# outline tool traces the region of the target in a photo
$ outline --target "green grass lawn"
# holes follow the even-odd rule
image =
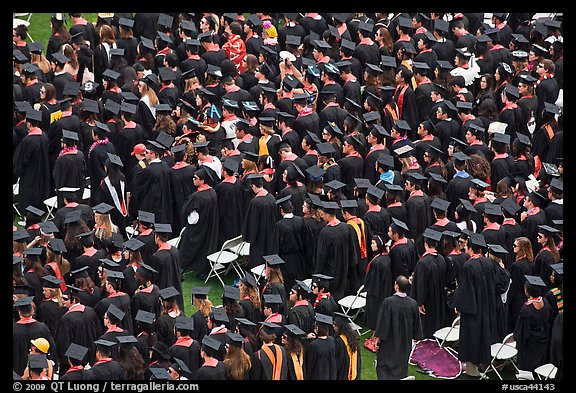
[[[206,284],[201,280],[197,279],[194,273],[186,273],[183,287],[186,315],[192,315],[195,311],[192,307],[191,287],[208,285],[212,288],[209,297],[214,305],[220,305],[222,297],[223,289],[217,278],[213,278]],[[30,21],[29,32],[33,39],[43,43],[45,48],[51,34],[50,27],[50,14],[46,13],[34,13]],[[376,358],[376,354],[365,349],[363,345],[364,341],[371,334],[366,334],[361,337],[362,375],[362,380],[377,380],[374,363]],[[426,374],[417,371],[416,366],[409,366],[409,375],[415,376],[416,380],[437,380]],[[90,22],[95,22],[97,18],[97,13],[87,13],[81,15]],[[226,285],[231,285],[236,277],[231,273],[225,278]],[[507,380],[511,380],[515,379],[513,373],[504,371],[503,375]],[[357,322],[363,328],[362,314]],[[68,17],[66,25],[69,29],[72,23]],[[18,218],[14,220],[14,225],[19,227]],[[468,379],[465,375],[458,378],[461,379]],[[495,376],[491,376],[492,381]]]

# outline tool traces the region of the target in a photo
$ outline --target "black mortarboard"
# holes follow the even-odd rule
[[[110,269],[105,269],[106,275],[108,280],[112,281],[113,280],[123,280],[125,277],[123,273],[124,272],[119,271],[109,270]]]
[[[116,345],[116,343],[108,340],[103,339],[99,339],[93,342],[96,344],[98,349],[101,349],[106,348],[107,351],[111,349],[109,348]]]
[[[167,28],[171,28],[173,23],[173,17],[169,15],[162,13],[161,12],[158,16],[157,24],[161,26],[163,26]]]
[[[227,323],[231,321],[230,320],[225,310],[222,306],[218,306],[220,307],[214,307],[212,310],[212,314],[214,318],[215,321],[223,323]]]
[[[368,123],[372,121],[377,121],[381,119],[380,113],[377,111],[373,111],[365,113],[362,115],[364,123]]]
[[[263,297],[264,303],[271,304],[282,304],[283,302],[282,297],[278,294],[267,293],[263,295]]]
[[[286,324],[283,326],[287,331],[287,332],[297,337],[304,337],[306,334],[301,328],[294,324]]]
[[[160,289],[158,293],[161,298],[165,300],[170,299],[179,295],[180,295],[180,293],[177,289],[172,286],[162,289]]]
[[[407,226],[404,222],[392,217],[392,222],[390,223],[390,227],[394,230],[403,232],[408,231],[408,227]]]
[[[356,200],[352,199],[353,200],[341,200],[339,201],[341,209],[356,208],[358,207],[358,203]]]
[[[36,218],[41,218],[45,213],[45,211],[39,209],[31,205],[28,205],[25,210],[29,213],[33,214],[34,215],[38,217]]]
[[[413,64],[413,69],[416,70],[424,71],[425,72],[430,69],[430,68],[426,62],[418,62],[414,61]]]
[[[560,176],[559,170],[557,165],[550,163],[542,163],[542,165],[546,173],[551,176],[558,177]]]
[[[134,26],[134,21],[135,20],[122,17],[120,17],[118,21],[118,23],[119,25],[124,27],[131,28]]]
[[[400,158],[405,158],[410,156],[412,151],[414,150],[414,148],[408,144],[405,145],[392,151]]]
[[[72,274],[73,278],[77,278],[88,277],[88,271],[89,267],[85,265],[85,266],[82,267],[75,270],[72,270],[70,273]]]
[[[346,184],[338,180],[335,179],[325,184],[328,188],[335,190],[338,190],[346,186]]]
[[[154,226],[154,231],[155,233],[166,234],[170,235],[172,233],[172,229],[171,224],[167,223],[155,223]]]
[[[119,156],[116,155],[111,153],[108,153],[108,157],[110,161],[111,162],[116,165],[120,167],[122,167],[124,166]]]
[[[122,320],[126,314],[126,313],[119,308],[115,305],[111,303],[106,312],[109,318],[112,316],[116,319],[111,320],[116,323]]]
[[[235,300],[239,300],[240,298],[240,291],[238,287],[228,285],[224,287],[223,296],[224,297],[228,299]]]
[[[171,379],[169,374],[165,367],[149,367],[150,373],[152,374],[150,379],[159,380],[169,380]]]
[[[395,57],[383,55],[382,57],[381,55],[381,66],[384,67],[396,68],[397,66],[397,61]]]
[[[441,211],[447,211],[450,205],[450,202],[445,200],[438,197],[435,197],[431,203],[431,207],[437,209]]]
[[[15,301],[14,304],[15,307],[21,307],[30,306],[34,298],[34,296],[28,296],[26,297],[20,298]]]
[[[91,208],[96,212],[102,214],[106,214],[110,212],[114,207],[104,202],[101,202],[101,203]]]
[[[227,343],[239,347],[241,346],[243,341],[244,341],[244,337],[241,335],[233,332],[227,331],[226,333]]]
[[[257,284],[256,280],[252,274],[248,273],[247,272],[241,280],[241,282],[250,286],[254,288],[258,288],[258,284]]]
[[[174,137],[167,133],[163,131],[160,131],[157,136],[156,138],[156,142],[160,143],[165,149],[170,149],[175,139]]]
[[[316,323],[322,324],[329,325],[331,326],[333,323],[333,319],[331,316],[319,313],[316,313],[315,317]]]
[[[63,239],[57,238],[51,238],[50,237],[48,246],[53,252],[60,253],[67,252],[67,249]]]
[[[18,229],[20,230],[13,231],[13,241],[20,242],[22,243],[27,242],[27,241],[30,236],[29,232],[25,229]]]
[[[489,184],[477,178],[473,178],[471,181],[470,187],[478,190],[483,191],[488,187],[489,187]]]
[[[309,167],[304,171],[308,174],[308,178],[312,181],[322,181],[322,177],[326,172],[324,169],[316,165],[313,165]]]
[[[385,192],[384,190],[380,188],[375,186],[372,186],[368,188],[367,193],[368,194],[379,200],[383,197]]]
[[[19,113],[24,114],[29,110],[32,110],[33,108],[28,101],[15,101],[14,104],[16,109]]]
[[[62,139],[65,139],[74,141],[78,141],[79,139],[78,134],[75,132],[68,130],[62,130]]]
[[[356,44],[352,41],[343,38],[340,45],[341,45],[341,48],[343,48],[352,52],[355,50],[356,46]]]
[[[377,160],[378,163],[387,167],[392,168],[394,167],[394,159],[391,155],[387,154],[382,154]]]
[[[28,120],[32,120],[40,122],[42,119],[42,112],[38,110],[31,109],[26,111],[26,119]]]
[[[261,19],[256,15],[254,14],[250,14],[247,19],[246,22],[248,24],[252,26],[260,26],[262,23]]]
[[[42,232],[42,233],[49,234],[54,233],[58,233],[59,231],[58,227],[54,224],[54,222],[50,220],[51,221],[43,221],[39,223],[40,228]]]
[[[562,194],[563,192],[563,181],[557,178],[553,178],[550,182],[550,189],[555,192],[559,194]]]
[[[543,233],[545,235],[549,237],[551,237],[558,233],[560,231],[559,230],[550,226],[546,225],[538,225],[539,230],[538,231],[539,233]]]
[[[374,30],[374,26],[373,24],[361,21],[360,21],[358,25],[358,30],[367,34],[371,34]]]
[[[87,112],[89,112],[99,114],[100,112],[100,108],[98,104],[98,101],[90,99],[85,98],[83,104],[83,109]]]
[[[237,322],[245,326],[255,326],[257,325],[253,322],[245,318],[237,317],[235,318],[236,322]]]
[[[563,262],[560,263],[552,264],[550,266],[557,275],[562,276],[563,274]]]
[[[70,61],[70,58],[69,58],[62,53],[60,52],[56,52],[52,54],[52,57],[55,63],[60,64],[58,65],[63,65]]]
[[[139,100],[139,99],[133,92],[129,91],[122,91],[121,94],[123,100],[125,100],[121,103],[124,104],[124,102],[128,101],[129,104],[137,104]],[[131,113],[136,113],[134,112],[128,112]],[[124,108],[121,109],[124,110]]]
[[[248,151],[245,151],[244,153],[243,151],[243,156],[242,158],[256,163],[258,162],[259,156],[258,154]]]
[[[138,239],[134,237],[131,238],[123,243],[123,248],[127,249],[131,251],[136,251],[138,250],[145,245],[145,243]],[[148,268],[150,266],[144,265]]]
[[[83,346],[79,345],[75,343],[70,343],[69,347],[68,348],[65,353],[66,357],[70,358],[83,362],[84,359],[89,349]]]
[[[64,220],[64,224],[68,224],[76,222],[78,222],[83,219],[82,218],[81,215],[81,211],[77,210],[69,212],[67,215],[66,215]]]
[[[125,335],[123,336],[116,336],[116,338],[119,344],[129,345],[133,345],[139,342],[138,341],[133,335]]]
[[[500,205],[491,203],[486,203],[485,205],[484,214],[487,215],[501,216],[502,214],[502,209]]]
[[[117,80],[117,79],[120,75],[120,73],[115,71],[111,69],[106,69],[102,74],[105,80]]]
[[[441,239],[442,233],[433,229],[429,228],[426,228],[423,234],[423,238],[424,237],[431,240],[440,241]]]
[[[112,260],[107,258],[102,258],[98,260],[104,265],[106,265],[106,269],[107,271],[112,269],[119,268],[120,266],[119,264]]]
[[[46,275],[42,277],[43,283],[42,282],[42,287],[47,288],[59,288],[61,283],[63,282],[62,280],[52,275]]]
[[[162,82],[168,82],[172,81],[177,78],[175,73],[171,68],[167,67],[160,67],[158,70],[158,74]]]
[[[278,330],[281,326],[275,323],[266,321],[263,321],[258,323],[262,325],[262,330],[263,330],[268,334],[276,334],[277,328]]]
[[[297,47],[300,45],[301,41],[301,37],[299,36],[291,35],[287,35],[286,38],[285,42],[287,45],[291,45]]]
[[[440,183],[444,183],[443,184],[447,183],[446,179],[441,175],[437,173],[433,172],[429,172],[430,178],[431,179]]]
[[[460,201],[465,209],[472,213],[476,213],[476,210],[472,204],[468,199],[459,198]]]
[[[28,361],[29,369],[39,369],[48,368],[48,364],[47,355],[45,354],[29,354],[28,357]]]
[[[560,108],[556,105],[552,103],[546,102],[544,102],[544,111],[548,113],[553,114],[555,115],[560,113]]]
[[[456,238],[460,237],[461,233],[459,232],[444,230],[446,231],[441,232],[442,236],[448,236],[455,239]]]
[[[41,255],[43,248],[39,247],[28,247],[30,248],[25,248],[22,252],[24,255],[28,257],[29,256],[38,257]]]
[[[454,158],[459,161],[463,161],[470,160],[470,157],[467,155],[461,152],[454,152],[453,155]]]
[[[120,104],[115,101],[111,99],[107,99],[107,100],[104,104],[104,108],[110,112],[116,115],[118,115],[121,107]],[[102,123],[100,124],[104,124],[105,125],[106,124]],[[107,124],[106,127],[107,128],[108,128]],[[109,131],[110,130],[106,131],[109,132]]]
[[[504,257],[508,252],[505,248],[498,244],[487,244],[487,247],[490,252],[498,257]]]
[[[139,309],[135,317],[135,320],[144,324],[151,325],[154,323],[155,318],[155,314],[150,312]]]
[[[78,95],[80,88],[81,84],[78,82],[66,82],[62,93],[66,96],[71,97],[75,97]]]
[[[336,151],[334,147],[331,143],[325,142],[317,144],[317,149],[316,149],[320,155],[322,155],[327,156],[327,155],[335,153]]]
[[[184,315],[179,315],[176,319],[175,325],[177,329],[192,330],[194,330],[194,322],[193,318],[189,317],[185,317]]]
[[[493,140],[493,141],[505,144],[510,144],[510,139],[511,139],[509,134],[501,133],[494,133],[492,138]]]
[[[502,208],[512,215],[514,215],[518,213],[522,208],[519,204],[514,201],[514,198],[505,198],[500,204]]]
[[[435,19],[434,22],[433,26],[434,30],[435,30],[439,31],[443,33],[447,33],[449,30],[449,23],[441,19]]]
[[[471,232],[469,235],[469,239],[470,243],[476,245],[480,247],[486,248],[487,246],[484,235],[477,233]]]
[[[526,281],[532,286],[537,288],[540,287],[545,288],[546,286],[545,282],[544,282],[540,276],[525,275]]]
[[[110,48],[110,55],[113,56],[124,56],[125,50],[126,49],[120,48]]]

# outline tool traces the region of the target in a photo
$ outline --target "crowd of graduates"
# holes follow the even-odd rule
[[[493,13],[489,24],[481,13],[410,14],[318,13],[241,14],[183,13],[99,14],[94,24],[77,14],[54,13],[49,20],[52,33],[45,48],[42,42],[28,42],[24,24],[13,28],[13,182],[15,186],[14,219],[24,224],[13,228],[13,378],[36,379],[155,379],[362,380],[361,340],[357,328],[336,302],[361,290],[366,298],[363,324],[371,333],[363,345],[378,353],[376,368],[380,380],[406,378],[413,340],[432,339],[435,331],[460,318],[458,357],[471,378],[482,376],[491,359],[490,346],[513,332],[519,369],[530,372],[547,362],[555,365],[562,379],[563,263],[563,43],[561,18],[521,13]],[[193,272],[199,280],[219,284],[208,256],[239,235],[250,250],[240,258],[238,280],[224,288],[222,299],[209,299],[210,286],[194,287],[191,294],[183,293],[184,273]],[[194,315],[185,315],[185,302],[192,300]]]

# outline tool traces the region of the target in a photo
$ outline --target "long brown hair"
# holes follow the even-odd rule
[[[514,240],[516,241],[514,242],[518,244],[518,250],[516,254],[516,258],[526,258],[529,262],[533,262],[534,258],[533,252],[532,245],[531,241],[526,237],[519,237]]]
[[[228,347],[224,361],[226,373],[230,379],[235,380],[243,380],[245,376],[246,372],[250,370],[252,365],[251,362],[250,357],[242,348],[231,344]]]

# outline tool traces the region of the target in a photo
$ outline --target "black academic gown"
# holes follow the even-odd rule
[[[243,191],[241,182],[237,179],[232,183],[224,180],[215,186],[214,189],[216,191],[218,203],[219,224],[218,249],[225,241],[241,235],[241,227],[244,216],[243,207]]]
[[[90,186],[91,190],[97,190],[101,182],[107,175],[104,169],[104,164],[109,157],[107,153],[116,154],[116,147],[110,142],[95,146],[87,156],[87,163],[88,173],[90,176]],[[95,198],[91,198],[90,205],[94,206],[97,204]],[[87,147],[90,149],[92,145]]]
[[[555,318],[552,327],[550,341],[550,362],[555,365],[558,369],[555,379],[562,380],[563,378],[563,337],[563,318],[564,314],[560,312]]]
[[[446,263],[443,256],[436,254],[426,253],[417,261],[413,274],[411,292],[411,297],[416,300],[419,306],[424,306],[425,310],[425,314],[421,316],[423,333],[423,338],[433,338],[434,332],[444,326],[447,321],[446,292],[445,293],[446,279]]]
[[[26,207],[31,206],[42,209],[44,208],[44,200],[48,198],[53,192],[50,188],[52,175],[50,171],[48,152],[48,140],[45,134],[28,134],[18,146],[16,150],[13,154],[13,179],[20,178],[19,186],[18,205],[19,212],[25,212]]]
[[[133,186],[133,192],[140,201],[140,210],[150,212],[155,214],[155,223],[170,223],[173,216],[173,200],[170,167],[163,160],[154,160],[145,168],[140,172]]]
[[[193,212],[198,213],[198,222],[194,224],[187,224],[180,241],[178,249],[180,253],[181,266],[184,271],[192,270],[200,273],[204,273],[208,274],[210,270],[210,265],[206,257],[212,253],[217,251],[218,246],[219,226],[219,218],[218,199],[216,191],[212,188],[207,188],[193,193],[189,196],[182,208],[183,214],[186,219]]]
[[[56,333],[60,320],[64,314],[67,310],[64,306],[59,306],[57,302],[50,300],[43,300],[37,312],[37,316],[38,320],[44,323],[48,327],[51,334],[54,338]]]
[[[307,380],[335,380],[336,378],[337,367],[335,353],[335,345],[334,338],[330,336],[323,338],[317,338],[308,343],[306,347],[306,354],[304,358],[304,367]]]
[[[411,239],[403,238],[392,244],[389,254],[391,261],[391,269],[394,280],[401,275],[408,277],[411,275],[418,260],[418,254],[414,243]]]
[[[450,206],[448,210],[448,217],[452,219],[454,218],[454,211],[456,207],[460,204],[460,199],[464,199],[468,200],[468,196],[469,188],[473,183],[471,182],[472,178],[471,176],[465,178],[463,177],[455,177],[449,180],[446,189],[446,199],[450,202]]]
[[[202,360],[200,354],[200,342],[188,336],[178,338],[174,344],[168,349],[167,353],[173,358],[177,358],[182,360],[188,367],[192,374],[201,366]]]
[[[171,315],[167,313],[163,313],[156,321],[156,330],[158,341],[162,342],[170,348],[176,341],[175,331],[174,330],[176,322],[176,318]]]
[[[335,355],[337,368],[336,373],[336,380],[361,380],[362,360],[359,347],[356,352],[349,354],[345,343],[341,335],[334,338],[335,347]],[[356,363],[355,372],[356,373],[353,379],[351,375],[352,370],[350,368],[352,367],[351,362],[354,357]]]
[[[191,333],[191,337],[195,340],[201,341],[204,336],[209,333],[207,323],[206,317],[200,311],[196,311],[191,317],[194,321],[194,329]]]
[[[532,303],[526,304],[522,307],[514,332],[514,337],[518,351],[517,360],[519,369],[528,371],[532,371],[539,366],[548,362],[549,356],[548,350],[550,341],[551,328],[553,324],[555,316],[550,305],[546,299],[542,299],[544,305],[542,309],[537,310]]]
[[[273,231],[273,238],[275,253],[286,262],[280,266],[284,277],[285,288],[288,292],[293,287],[296,279],[301,280],[308,278],[307,272],[311,269],[308,265],[312,263],[314,255],[313,248],[309,246],[312,241],[312,234],[309,228],[307,227],[303,218],[298,216],[293,216],[290,218],[283,218],[275,223]]]
[[[102,333],[101,325],[101,321],[92,307],[79,305],[74,307],[61,318],[57,331],[54,337],[56,344],[58,360],[61,365],[68,363],[65,354],[71,342],[89,348],[86,359],[90,364],[94,364],[95,354],[95,342]]]
[[[132,314],[130,306],[131,299],[128,295],[122,292],[117,292],[113,295],[110,295],[106,298],[99,301],[94,308],[94,310],[98,316],[99,320],[103,322],[104,316],[108,309],[112,303],[125,313],[124,317],[121,322],[121,326],[132,335],[134,333],[134,329],[133,325]]]
[[[242,233],[244,240],[250,243],[250,254],[248,264],[248,269],[263,264],[262,256],[274,253],[273,246],[273,235],[277,212],[276,200],[273,195],[265,191],[261,191],[261,196],[257,195],[249,202],[242,228]]]
[[[345,296],[348,283],[348,272],[358,264],[359,257],[356,253],[354,245],[357,240],[355,231],[351,226],[342,222],[340,222],[335,225],[326,225],[320,232],[316,252],[316,264],[315,273],[319,273],[334,277],[334,279],[331,283],[331,293],[337,300]]]
[[[87,172],[86,159],[83,153],[79,149],[75,152],[66,153],[56,159],[53,172],[55,190],[64,187],[80,188],[76,193],[79,202],[81,201],[86,181]],[[64,199],[60,194],[58,197],[58,207],[64,206]]]
[[[226,380],[226,369],[224,363],[220,360],[215,367],[209,366],[203,366],[199,368],[194,375],[193,380]]]
[[[132,317],[135,322],[135,317],[139,310],[150,312],[155,314],[156,318],[160,316],[161,306],[158,286],[152,284],[147,287],[136,289],[132,297],[131,303]]]
[[[420,316],[417,302],[409,296],[392,295],[386,298],[381,305],[374,335],[380,339],[379,349],[377,355],[377,376],[379,380],[398,380],[404,378],[408,375],[408,363],[412,347],[412,339],[422,339]]]
[[[180,270],[181,272],[181,264],[180,257],[181,253],[174,247],[172,246],[168,249],[160,249],[152,255],[150,262],[150,266],[154,268],[158,273],[154,273],[152,282],[162,289],[172,286],[180,293],[176,297],[176,301],[181,310],[184,310],[184,305]]]
[[[272,360],[277,367],[280,367],[279,380],[287,380],[288,374],[288,357],[285,347],[275,344],[271,345],[273,346],[268,346],[269,350],[272,352],[273,360],[269,358],[264,349],[260,349],[251,355],[251,360],[252,366],[249,372],[249,380],[274,380],[273,375],[273,366]],[[278,362],[280,352],[281,354],[281,364],[275,364]]]
[[[541,277],[544,282],[548,285],[550,285],[550,275],[552,270],[550,266],[558,262],[554,260],[553,254],[546,248],[542,248],[540,252],[535,256],[534,261],[533,269],[531,274],[537,276]]]
[[[102,360],[94,364],[88,372],[92,380],[102,380],[106,381],[113,380],[126,380],[126,374],[120,363],[116,361],[111,358],[107,358],[106,360]]]
[[[521,310],[527,299],[524,288],[525,280],[525,275],[532,275],[533,263],[524,258],[520,258],[512,263],[512,264],[509,268],[511,278],[511,282],[507,297],[508,313],[508,319],[507,332],[513,332]]]
[[[364,283],[366,292],[365,323],[370,330],[374,330],[377,324],[380,307],[384,299],[392,295],[395,280],[392,276],[391,265],[391,261],[389,255],[385,254],[377,254],[369,263],[367,269]]]
[[[36,339],[41,337],[46,339],[50,345],[50,352],[47,359],[56,361],[56,348],[54,340],[47,326],[44,323],[33,319],[21,319],[13,324],[12,331],[12,345],[13,349],[12,358],[12,370],[21,376],[27,366],[29,349],[30,345],[30,340]]]
[[[354,199],[354,178],[362,178],[364,174],[364,159],[360,155],[356,156],[349,155],[345,157],[338,161],[338,165],[341,171],[341,181],[346,184],[343,190],[344,194],[346,195],[347,199]]]
[[[171,170],[174,201],[172,228],[174,235],[178,234],[186,225],[186,218],[181,209],[188,197],[195,191],[195,187],[193,183],[193,178],[197,167],[180,162],[173,166]]]
[[[406,210],[406,224],[409,230],[406,236],[412,239],[419,239],[422,234],[424,233],[425,229],[431,225],[433,221],[433,217],[432,210],[430,206],[431,202],[429,197],[425,194],[419,195],[418,194],[414,194],[407,199],[404,205]]]
[[[534,254],[538,253],[542,247],[537,241],[537,237],[539,229],[538,225],[545,225],[547,221],[545,211],[539,208],[537,212],[535,210],[530,213],[526,219],[520,222],[520,226],[522,230],[522,236],[527,237],[531,241],[533,249]]]
[[[302,217],[302,207],[307,195],[307,190],[305,185],[300,185],[294,187],[290,186],[287,186],[281,189],[278,193],[278,199],[282,198],[289,195],[291,196],[290,200],[292,204],[293,210],[293,214],[296,216]]]

